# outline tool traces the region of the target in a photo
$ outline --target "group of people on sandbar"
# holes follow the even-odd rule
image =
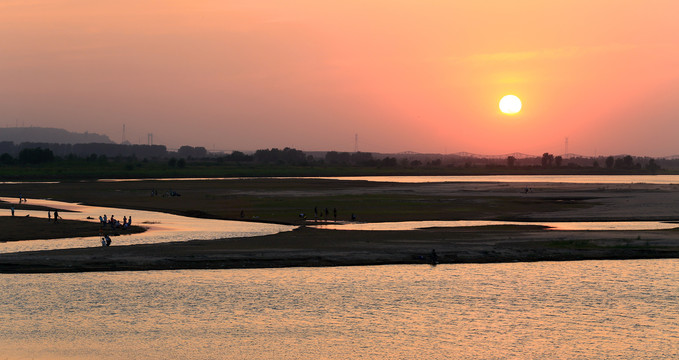
[[[101,224],[103,226],[101,227],[110,226],[112,230],[119,229],[126,229],[130,227],[132,222],[132,216],[128,217],[124,216],[122,224],[118,219],[115,219],[113,214],[109,219],[106,214],[102,216],[98,216]]]
[[[328,208],[327,207],[323,210],[322,208],[319,212],[318,206],[314,206],[314,221],[321,221],[325,220],[326,221],[330,220],[330,212]],[[337,220],[337,209],[333,207],[333,216],[335,223]],[[308,220],[306,214],[300,212],[299,217],[304,220]]]
[[[330,212],[328,208],[322,209],[319,210],[316,205],[314,208],[314,221],[330,221]],[[332,213],[333,221],[337,223],[337,209],[333,207]],[[299,216],[302,219],[306,221],[307,217],[305,213],[300,213]],[[351,217],[351,221],[356,221],[356,215],[352,212]]]

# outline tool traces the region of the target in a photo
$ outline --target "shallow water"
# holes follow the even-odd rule
[[[354,267],[99,273],[63,274],[0,275],[0,357],[6,359],[303,359],[674,359],[679,358],[679,260],[649,260],[440,265],[436,267],[421,265]]]
[[[605,222],[526,222],[504,221],[469,220],[460,220],[456,221],[415,221],[393,222],[369,223],[350,223],[340,224],[322,223],[310,225],[310,226],[322,229],[343,230],[386,231],[404,231],[421,229],[442,227],[446,228],[453,227],[466,227],[508,225],[528,226],[532,225],[549,227],[550,230],[593,231],[609,231],[616,230],[620,231],[643,230],[664,230],[678,228],[679,224],[675,223],[652,221],[631,221],[621,222],[617,221]]]
[[[90,206],[50,200],[38,199],[30,199],[30,204],[68,210],[59,212],[59,216],[64,219],[99,222],[98,218],[105,214],[109,217],[113,215],[120,220],[125,216],[132,216],[133,224],[142,226],[148,229],[145,233],[128,234],[112,237],[112,246],[159,243],[167,242],[197,240],[207,240],[225,238],[246,237],[273,234],[284,231],[291,231],[295,226],[248,222],[193,218],[157,212]],[[98,232],[98,227],[94,226],[92,236],[50,240],[38,240],[7,242],[0,242],[0,253],[91,247],[102,246]],[[16,216],[29,216],[43,218],[47,221],[47,211],[41,210],[16,210]],[[17,198],[6,198],[0,197],[1,201],[15,202]],[[88,216],[96,220],[88,219]]]
[[[588,184],[630,184],[635,183],[658,184],[679,184],[679,175],[481,175],[479,176],[369,176],[347,177],[327,177],[326,179],[353,180],[404,183],[456,182],[494,182],[517,183],[565,183]]]
[[[92,206],[42,199],[31,199],[30,204],[63,209],[59,214],[63,219],[98,222],[99,215],[114,215],[119,219],[123,216],[132,216],[134,224],[148,228],[147,232],[136,234],[125,234],[121,230],[121,236],[112,237],[112,246],[161,243],[178,241],[222,239],[227,238],[259,236],[294,230],[295,226],[186,217],[157,212]],[[459,227],[505,225],[531,225],[546,226],[553,230],[586,230],[590,231],[631,230],[665,230],[679,227],[677,223],[646,221],[612,222],[526,222],[458,220],[460,221],[417,221],[370,223],[345,223],[341,224],[309,222],[309,226],[323,229],[376,231],[377,230],[404,231],[438,227]],[[93,226],[93,236],[68,238],[6,242],[0,242],[0,253],[5,253],[91,247],[101,246],[101,240]],[[43,210],[16,210],[16,216],[43,217],[47,222],[47,212]],[[2,201],[12,202],[17,199],[0,197]]]
[[[457,182],[497,182],[520,183],[558,183],[599,184],[630,184],[635,183],[658,184],[679,184],[679,175],[488,175],[468,176],[357,176],[335,177],[273,177],[277,179],[318,179],[341,180],[405,183]],[[164,178],[142,179],[102,179],[98,181],[109,182],[146,181],[148,180],[161,181],[181,180],[186,181],[215,180],[235,180],[240,178],[226,177],[228,178]]]

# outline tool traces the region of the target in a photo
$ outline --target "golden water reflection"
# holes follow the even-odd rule
[[[461,182],[491,182],[514,183],[565,183],[588,184],[631,184],[635,183],[656,184],[679,184],[679,175],[453,175],[449,176],[443,175],[430,176],[414,175],[412,176],[352,176],[330,177],[270,177],[274,179],[318,179],[337,180],[405,183]],[[215,178],[149,178],[127,179],[99,179],[98,181],[105,182],[172,181],[232,180],[247,179],[236,177],[219,177]]]
[[[545,226],[552,230],[571,231],[610,231],[655,230],[665,230],[679,228],[679,223],[675,223],[655,221],[617,221],[595,222],[528,222],[506,221],[484,220],[457,220],[453,221],[414,221],[392,222],[368,223],[345,223],[339,224],[318,222],[310,225],[310,226],[322,229],[343,230],[384,231],[405,231],[430,228],[471,227],[506,225],[521,226]]]
[[[284,231],[291,231],[295,226],[262,223],[195,218],[175,215],[159,212],[91,206],[44,199],[30,199],[30,204],[66,210],[58,212],[60,217],[70,220],[90,221],[94,223],[99,223],[99,216],[112,215],[119,219],[132,216],[133,225],[139,225],[147,228],[147,232],[136,234],[130,234],[113,237],[112,246],[160,243],[177,241],[200,240],[255,236],[273,234]],[[91,247],[101,246],[96,225],[93,229],[92,236],[84,237],[7,242],[0,242],[0,253]],[[47,210],[16,210],[17,216],[29,216],[47,219]],[[0,197],[1,201],[15,202],[16,198]]]
[[[622,358],[677,359],[679,355],[679,260],[647,260],[519,263],[503,264],[410,265],[357,267],[224,270],[198,270],[149,272],[19,275],[0,275],[0,354],[6,359],[118,359],[122,358],[175,359],[490,359],[519,358],[525,359]]]

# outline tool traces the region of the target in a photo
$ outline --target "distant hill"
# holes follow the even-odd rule
[[[95,143],[114,143],[108,136],[94,133],[78,133],[72,132],[62,129],[54,128],[32,127],[15,127],[13,128],[0,128],[0,141],[10,141],[18,144],[26,142],[43,143],[70,144]]]

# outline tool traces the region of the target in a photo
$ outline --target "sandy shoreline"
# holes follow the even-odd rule
[[[26,253],[0,254],[0,273],[10,273],[192,269],[401,264],[429,264],[433,248],[440,263],[539,261],[601,259],[679,258],[679,230],[629,231],[555,231],[523,226],[496,226],[498,227],[431,229],[408,231],[359,231],[314,229],[306,227],[290,232],[258,237],[99,248],[60,250]],[[313,212],[315,203],[337,207],[344,216],[351,209],[361,209],[360,216],[371,221],[480,219],[546,221],[632,221],[647,220],[679,221],[679,187],[675,185],[626,184],[612,185],[590,184],[530,184],[530,193],[525,193],[526,184],[480,183],[396,184],[330,181],[286,181],[278,179],[269,181],[241,182],[207,181],[199,186],[178,181],[169,185],[185,194],[179,199],[149,199],[146,190],[157,183],[79,184],[77,193],[67,191],[69,185],[50,184],[21,189],[24,193],[42,194],[59,193],[65,201],[82,201],[111,206],[127,203],[131,207],[183,213],[200,210],[203,216],[228,219],[234,210],[243,208],[247,214],[257,214],[260,221],[296,221],[300,211]],[[118,186],[116,198],[97,198],[104,186]]]
[[[370,232],[327,230],[304,228],[289,232],[261,237],[181,242],[161,244],[61,250],[0,255],[0,273],[39,273],[62,272],[248,268],[401,264],[431,264],[431,249],[436,249],[438,263],[480,263],[530,261],[550,261],[614,259],[679,258],[679,244],[676,231],[635,231],[625,232],[557,231],[506,229],[500,227],[496,229],[436,229],[396,232],[374,231]]]

